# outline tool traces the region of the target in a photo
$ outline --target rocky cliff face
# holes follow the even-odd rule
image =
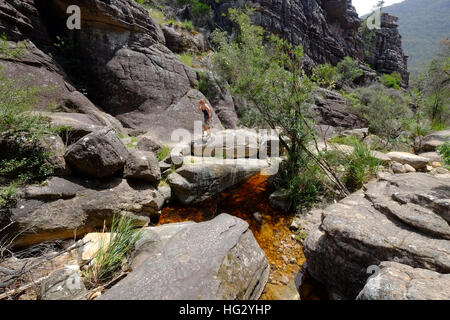
[[[51,102],[56,102],[58,111],[84,113],[105,124],[120,127],[118,120],[135,135],[149,131],[160,140],[170,141],[171,130],[182,128],[193,132],[195,120],[201,121],[201,114],[195,110],[198,100],[205,98],[196,88],[198,77],[195,71],[181,62],[166,45],[166,32],[150,17],[147,11],[133,0],[27,0],[23,1],[5,0],[0,5],[0,33],[5,33],[10,41],[28,41],[28,51],[23,59],[1,59],[7,76],[17,78],[26,75],[32,75],[32,84],[39,85],[41,81],[46,85],[58,88],[40,101],[43,106]],[[295,44],[302,44],[309,59],[310,64],[327,62],[336,63],[346,55],[363,60],[364,46],[358,29],[361,22],[349,0],[308,0],[216,1],[208,0],[212,8],[210,20],[206,22],[210,31],[218,26],[230,29],[231,25],[223,14],[231,7],[251,5],[256,8],[254,20],[269,31],[287,38]],[[383,29],[374,42],[373,64],[379,70],[385,72],[399,71],[407,79],[406,63],[395,24],[390,20],[385,20]],[[237,118],[231,96],[225,94],[213,101],[213,127],[220,129],[223,124],[228,127],[234,127]],[[68,5],[78,5],[81,9],[81,30],[67,30],[66,25]],[[174,11],[180,17],[189,18],[189,9],[185,7]],[[336,122],[332,119],[320,122],[331,125]],[[55,50],[54,42],[60,42]],[[87,98],[80,93],[87,93]],[[176,6],[171,0],[170,5]]]
[[[212,0],[208,1],[214,10],[214,22],[226,29],[230,30],[231,26],[225,15],[229,8],[250,6],[255,8],[254,22],[262,26],[267,30],[283,37],[295,44],[300,44],[304,47],[306,55],[315,63],[322,63],[327,62],[335,64],[347,55],[364,62],[368,62],[377,71],[383,73],[399,72],[407,84],[409,75],[407,71],[406,58],[402,50],[401,37],[398,31],[397,18],[386,14],[382,18],[382,29],[375,32],[375,36],[368,49],[363,42],[359,28],[362,22],[352,4],[351,0],[272,0],[250,1],[222,1],[218,2]],[[366,60],[364,53],[367,49],[374,53]]]
[[[407,58],[404,53],[402,47],[402,41],[401,36],[398,30],[398,18],[387,13],[383,13],[381,21],[381,30],[375,31],[365,44],[366,60],[370,65],[374,69],[381,73],[390,73],[397,72],[401,74],[404,84],[407,85],[409,80],[409,74],[407,66]]]
[[[214,10],[214,21],[226,29],[230,29],[231,25],[224,15],[230,7],[241,7],[250,6],[255,8],[254,22],[262,26],[267,30],[283,37],[295,44],[300,44],[304,47],[306,55],[317,63],[331,62],[335,64],[348,55],[359,59],[363,58],[363,45],[358,30],[360,23],[357,13],[350,0],[272,0],[250,1],[235,1],[227,0],[219,2],[212,0],[208,2]]]

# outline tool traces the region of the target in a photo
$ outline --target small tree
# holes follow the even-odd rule
[[[369,87],[358,88],[352,93],[347,95],[347,99],[350,111],[355,112],[369,121],[369,128],[371,132],[384,138],[388,141],[395,140],[402,132],[404,123],[410,121],[413,116],[413,112],[409,109],[410,97],[397,90],[387,88],[380,84],[376,84]]]
[[[349,86],[353,85],[354,81],[363,75],[363,70],[359,67],[359,63],[355,60],[350,57],[347,56],[335,66],[338,74],[338,79],[340,82]]]
[[[252,114],[251,118],[256,119],[273,129],[281,128],[284,136],[280,136],[280,142],[287,152],[288,158],[281,170],[279,186],[292,192],[291,197],[302,204],[302,200],[295,196],[303,192],[310,196],[309,185],[304,185],[299,177],[305,174],[317,177],[316,166],[322,175],[326,176],[341,193],[348,194],[346,187],[337,176],[333,169],[325,159],[321,159],[315,136],[315,126],[313,121],[308,118],[313,101],[313,92],[314,84],[305,74],[302,69],[303,48],[299,46],[294,46],[275,36],[264,37],[264,31],[261,27],[252,25],[250,17],[238,10],[230,9],[229,14],[231,20],[235,25],[233,32],[233,38],[229,39],[227,33],[219,31],[214,32],[213,39],[218,49],[213,61],[213,66],[217,74],[229,82],[233,93],[242,97],[248,102],[246,109]],[[311,152],[311,145],[317,146],[317,153]],[[325,180],[317,178],[316,182]]]
[[[311,78],[314,81],[320,86],[328,88],[334,88],[336,80],[338,79],[338,74],[335,68],[330,65],[331,64],[326,63],[325,64],[321,64],[313,68]]]
[[[415,85],[418,90],[422,92],[422,99],[418,102],[425,106],[431,120],[435,125],[442,124],[445,126],[449,122],[450,114],[450,40],[445,40],[441,42],[442,50],[435,58],[430,61],[423,72],[419,75]]]

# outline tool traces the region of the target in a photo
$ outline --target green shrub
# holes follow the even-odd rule
[[[381,81],[387,88],[400,89],[400,87],[402,80],[401,75],[397,72],[395,72],[390,75],[388,74],[383,74],[381,78]]]
[[[358,61],[354,60],[350,57],[345,57],[344,59],[339,62],[336,66],[336,70],[338,74],[338,80],[343,83],[348,85],[352,85],[356,79],[362,76],[363,75],[363,71],[359,66],[359,65]]]
[[[378,169],[381,164],[380,161],[372,156],[369,149],[365,147],[361,142],[354,147],[354,152],[350,156],[346,157],[346,169],[344,179],[345,184],[350,191],[355,191],[362,188],[363,184],[367,182],[374,177]]]
[[[317,66],[312,70],[312,74],[311,79],[316,82],[319,86],[333,88],[338,75],[336,69],[329,64],[327,62],[326,64],[322,64]]]
[[[448,141],[438,148],[438,151],[441,155],[446,166],[449,167],[450,165],[450,142]]]
[[[371,86],[359,88],[350,94],[345,95],[349,106],[349,110],[359,115],[368,120],[369,124],[369,130],[373,133],[389,141],[398,138],[404,129],[404,124],[413,118],[413,112],[408,108],[411,101],[410,97],[397,90],[387,88],[379,83]]]
[[[185,53],[179,54],[177,55],[180,60],[186,65],[190,67],[193,67],[193,58],[194,58],[193,54],[186,52]]]
[[[2,214],[2,211],[7,209],[11,207],[15,201],[17,193],[17,183],[13,183],[9,185],[4,187],[0,187],[0,214]]]
[[[199,78],[197,85],[198,90],[203,93],[208,100],[213,100],[219,93],[219,91],[218,84],[212,82],[212,80],[209,75],[207,71],[202,71],[198,72],[198,80]]]
[[[21,58],[24,56],[26,48],[26,44],[23,42],[18,42],[15,48],[10,48],[7,40],[7,36],[5,34],[1,34],[3,35],[0,35],[0,56],[2,56],[6,58]]]
[[[355,136],[354,135],[350,135],[348,136],[336,136],[330,139],[330,142],[333,143],[351,146],[356,146],[360,144],[360,140]]]
[[[58,130],[50,127],[50,123],[48,119],[31,111],[38,100],[37,95],[42,89],[27,87],[19,84],[18,80],[10,80],[5,78],[1,68],[0,69],[0,173],[0,178],[6,179],[8,183],[2,187],[0,202],[4,205],[11,202],[16,187],[24,183],[39,182],[43,179],[52,174],[53,170],[48,161],[50,153],[42,148],[40,141],[53,134]]]
[[[381,163],[380,161],[372,156],[370,151],[363,143],[356,139],[352,139],[351,144],[354,148],[354,151],[350,154],[337,151],[326,151],[323,156],[332,164],[336,167],[342,167],[341,173],[340,173],[345,184],[349,191],[353,192],[360,189],[364,184],[374,177]]]
[[[163,160],[169,155],[171,150],[169,146],[165,145],[158,151],[157,156],[158,161],[162,161]]]
[[[323,182],[327,179],[323,174],[318,166],[314,163],[305,159],[293,159],[292,158],[281,163],[274,181],[274,187],[286,193],[294,205],[294,209],[311,207],[318,201],[319,197],[326,192],[326,186]]]
[[[111,236],[108,244],[100,243],[100,246],[93,263],[83,274],[88,283],[92,286],[104,283],[111,279],[121,268],[125,260],[129,255],[142,234],[141,231],[135,231],[132,218],[126,215],[119,216],[115,215],[113,218],[111,229]]]
[[[187,4],[191,6],[191,11],[194,16],[199,16],[207,14],[211,11],[211,6],[199,0],[177,0],[178,5],[179,4]]]
[[[185,20],[181,22],[181,26],[190,31],[192,31],[196,28],[195,27],[192,21],[188,20]]]

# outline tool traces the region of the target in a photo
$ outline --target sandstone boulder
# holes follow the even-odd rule
[[[200,71],[199,74],[200,81],[205,81],[205,87],[201,89],[203,93],[207,96],[211,104],[213,109],[217,115],[223,125],[227,129],[235,129],[237,125],[238,119],[237,115],[234,101],[232,96],[229,90],[225,89],[214,73],[210,71]]]
[[[164,34],[166,46],[173,52],[177,53],[192,52],[201,52],[205,51],[205,40],[203,34],[199,33],[193,33],[187,30],[182,29],[182,28],[175,25],[169,25],[165,24],[161,28]]]
[[[128,151],[121,141],[118,135],[114,129],[106,126],[105,128],[87,135],[69,147],[66,152],[65,157],[66,161],[71,165],[71,167],[80,173],[92,177],[105,177],[110,175],[123,168],[128,156]]]
[[[308,262],[308,271],[316,279],[341,296],[347,298],[355,298],[364,286],[368,277],[367,268],[378,264],[383,261],[394,261],[416,268],[422,268],[441,273],[450,273],[450,241],[448,236],[450,217],[449,211],[450,197],[450,179],[448,175],[434,176],[423,173],[407,173],[399,175],[386,175],[379,181],[370,182],[363,191],[359,191],[336,204],[330,206],[322,211],[321,223],[307,236],[304,249]]]
[[[419,156],[429,159],[430,162],[443,162],[442,156],[437,152],[427,152],[419,154]]]
[[[161,143],[149,134],[145,134],[138,137],[137,136],[137,140],[136,149],[144,151],[147,151],[152,152],[156,154],[162,147]]]
[[[258,133],[246,130],[227,130],[215,133],[207,141],[200,139],[192,141],[192,153],[194,156],[205,157],[214,157],[231,159],[236,158],[257,158],[258,154]]]
[[[274,192],[269,196],[269,202],[272,208],[281,212],[288,213],[292,206],[292,201],[290,200],[288,195],[284,192],[279,190]]]
[[[183,166],[168,176],[168,182],[175,197],[184,204],[197,203],[207,199],[223,191],[228,188],[237,184],[264,170],[269,168],[269,164],[267,160],[251,159],[226,159],[208,158],[186,157]]]
[[[154,235],[153,245],[147,247],[147,257],[126,277],[100,297],[100,300],[171,300],[176,299],[187,300],[211,300],[222,299],[227,300],[258,299],[268,279],[269,267],[266,256],[260,248],[246,222],[238,218],[226,214],[222,214],[208,222],[184,224],[169,231],[169,235],[165,237],[164,232]],[[157,239],[166,237],[160,244]]]
[[[153,153],[149,152],[132,149],[129,153],[124,169],[124,178],[130,179],[134,179],[143,180],[151,183],[157,185],[161,179],[161,173],[158,161]]]
[[[72,113],[56,112],[48,115],[50,119],[52,127],[64,127],[63,137],[69,144],[75,142],[81,138],[93,132],[101,130],[104,126],[99,122],[94,119],[88,115],[79,113]]]
[[[415,268],[402,264],[394,262],[382,262],[379,266],[380,270],[379,274],[370,278],[365,286],[358,296],[357,300],[450,300],[450,274],[443,274],[425,269],[419,268]]]
[[[394,161],[398,162],[402,164],[408,164],[415,168],[416,169],[424,169],[428,163],[430,159],[416,155],[406,152],[390,152],[386,155],[391,158],[392,161]]]
[[[78,266],[74,265],[75,266],[67,266],[63,269],[58,270],[51,274],[40,284],[39,299],[42,300],[74,300],[83,296],[87,291]]]
[[[20,247],[39,243],[45,241],[80,237],[87,233],[103,228],[104,224],[109,225],[115,214],[126,214],[132,217],[135,225],[147,225],[150,217],[158,216],[165,200],[158,191],[151,185],[145,182],[135,182],[116,178],[97,180],[85,180],[73,179],[69,181],[59,178],[52,178],[43,186],[34,186],[26,189],[23,196],[18,201],[16,207],[12,209],[9,219],[13,225],[5,230],[10,234],[20,233],[15,240],[15,245]]]
[[[66,149],[66,147],[63,141],[60,137],[56,135],[52,135],[44,138],[38,143],[44,152],[48,152],[49,155],[46,161],[53,169],[53,174],[57,176],[65,176],[70,174],[71,170],[65,160],[64,156]]]
[[[448,130],[444,130],[432,133],[433,134],[428,135],[423,139],[422,144],[422,151],[427,152],[432,152],[442,145],[447,141],[450,141],[450,129]]]

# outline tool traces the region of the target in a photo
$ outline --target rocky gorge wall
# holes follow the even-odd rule
[[[407,60],[402,48],[400,35],[398,31],[397,18],[390,15],[382,14],[381,29],[375,30],[376,38],[368,46],[362,40],[360,27],[363,22],[359,17],[353,5],[351,0],[269,0],[253,1],[241,0],[237,1],[231,0],[219,1],[207,0],[213,10],[214,19],[214,28],[218,25],[227,30],[231,30],[231,25],[225,14],[229,8],[238,7],[242,8],[248,6],[256,9],[253,18],[254,22],[262,26],[268,31],[283,37],[295,44],[301,44],[304,48],[310,64],[323,63],[327,62],[335,65],[346,56],[368,63],[375,70],[382,73],[400,72],[406,85],[408,83]],[[365,52],[368,48],[373,53],[367,60]]]
[[[31,75],[30,84],[52,86],[58,89],[40,100],[42,105],[55,101],[58,112],[80,112],[86,114],[93,120],[117,127],[123,126],[135,136],[150,131],[160,141],[170,141],[170,129],[182,128],[192,132],[194,121],[201,121],[201,114],[195,111],[198,101],[206,97],[196,88],[198,77],[196,70],[182,63],[173,52],[173,38],[167,43],[166,35],[170,34],[166,25],[160,26],[150,16],[147,10],[132,0],[31,0],[21,1],[5,0],[0,5],[0,33],[5,33],[9,41],[29,41],[28,51],[32,58],[20,59],[2,59],[7,77],[18,78],[25,74]],[[364,45],[358,29],[362,23],[349,0],[331,1],[326,0],[226,1],[210,1],[212,20],[206,22],[210,31],[218,27],[230,29],[231,25],[224,14],[230,7],[255,6],[254,20],[269,31],[287,38],[294,43],[304,45],[309,66],[324,62],[337,63],[346,55],[362,61],[364,54]],[[390,73],[396,71],[400,72],[407,83],[406,59],[402,51],[396,25],[385,21],[384,27],[373,43],[370,64],[377,70]],[[210,101],[213,107],[213,128],[235,127],[237,119],[233,98],[226,91]],[[354,127],[355,121],[347,121],[347,115],[341,116],[343,105],[333,107],[331,114],[318,104],[319,123],[347,128]],[[68,30],[65,25],[68,15],[65,10],[70,4],[81,7],[81,30]],[[181,18],[190,18],[187,6],[175,12]],[[374,72],[365,67],[369,78],[373,78]]]

